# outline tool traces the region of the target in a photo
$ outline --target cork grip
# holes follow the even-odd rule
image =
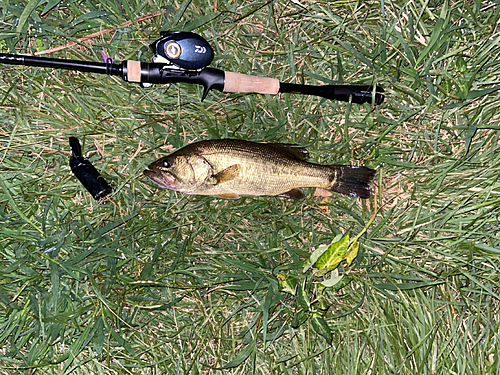
[[[134,61],[131,60],[127,61],[127,81],[130,82],[141,82],[141,62],[139,61]]]
[[[279,91],[280,83],[278,79],[254,76],[230,72],[225,72],[225,78],[223,92],[230,92],[272,94],[277,94]]]

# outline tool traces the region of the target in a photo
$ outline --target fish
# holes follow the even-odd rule
[[[228,199],[237,199],[243,196],[276,196],[294,199],[301,199],[305,197],[302,188],[321,188],[345,195],[365,199],[369,198],[371,194],[370,182],[373,180],[376,170],[363,166],[341,165],[320,165],[305,160],[310,156],[306,149],[297,145],[282,143],[263,143],[234,139],[222,139],[218,140],[204,140],[190,144],[150,164],[142,173],[158,187],[192,195],[212,195]]]

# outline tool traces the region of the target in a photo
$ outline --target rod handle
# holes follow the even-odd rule
[[[279,92],[280,84],[279,80],[272,78],[255,76],[231,72],[225,72],[223,92],[230,93],[249,93],[272,94],[276,94]]]

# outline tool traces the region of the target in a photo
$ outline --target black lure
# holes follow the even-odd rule
[[[70,159],[70,166],[72,171],[77,178],[89,192],[95,200],[100,200],[109,194],[113,190],[109,184],[100,174],[87,158],[83,156],[79,140],[75,137],[69,137],[69,144],[72,151],[72,155]]]

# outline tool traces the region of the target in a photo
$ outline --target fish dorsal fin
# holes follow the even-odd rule
[[[309,153],[307,149],[296,144],[276,143],[271,143],[267,144],[277,149],[290,155],[294,158],[298,160],[305,160],[309,158]]]
[[[217,194],[218,197],[226,199],[237,199],[241,197],[238,194],[234,193],[223,193],[221,194]]]
[[[241,170],[241,165],[239,164],[234,164],[219,172],[215,175],[216,184],[218,184],[233,180],[235,178],[238,176]]]
[[[288,191],[277,196],[282,197],[298,200],[303,199],[305,196],[301,190],[297,188],[295,188]]]

